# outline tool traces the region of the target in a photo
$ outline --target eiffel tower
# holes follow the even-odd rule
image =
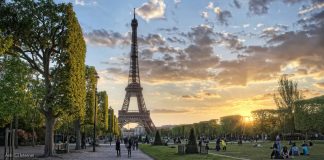
[[[132,40],[130,58],[130,64],[128,84],[126,88],[125,87],[126,93],[125,98],[123,104],[122,109],[118,111],[119,116],[118,119],[120,127],[121,129],[125,124],[133,122],[141,124],[145,129],[145,131],[149,134],[154,133],[156,129],[154,124],[151,118],[150,117],[150,112],[151,111],[147,110],[142,92],[143,88],[141,87],[140,80],[139,70],[138,57],[137,31],[138,23],[136,18],[135,17],[135,8],[134,11],[134,17],[132,21],[131,20],[132,32]],[[130,98],[132,97],[136,97],[137,101],[138,111],[135,111],[129,110]]]

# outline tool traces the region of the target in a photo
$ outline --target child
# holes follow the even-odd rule
[[[226,151],[226,143],[224,139],[221,140],[222,149],[225,151]]]

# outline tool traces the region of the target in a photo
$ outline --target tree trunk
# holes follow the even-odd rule
[[[53,116],[53,115],[49,113],[48,115],[47,113],[46,120],[46,129],[45,138],[44,155],[46,157],[53,156],[54,148],[54,127],[56,122],[56,118],[54,117]]]
[[[32,146],[35,147],[35,132],[34,125],[32,125]]]
[[[80,150],[81,148],[81,126],[80,119],[76,119],[78,120],[75,120],[74,124],[75,124],[76,139],[76,143],[75,150]]]
[[[15,116],[15,134],[14,132],[15,136],[15,141],[14,139],[15,142],[14,143],[15,149],[18,149],[18,132],[17,134],[18,128],[18,116]]]

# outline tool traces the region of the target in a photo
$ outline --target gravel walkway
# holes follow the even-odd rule
[[[99,147],[96,147],[96,152],[92,152],[92,146],[88,146],[87,149],[81,150],[73,150],[74,146],[73,144],[69,147],[71,148],[70,153],[64,154],[57,154],[56,153],[54,157],[44,158],[24,158],[22,159],[24,160],[31,159],[40,160],[44,159],[45,160],[62,160],[60,159],[69,160],[128,160],[132,159],[137,160],[152,160],[152,159],[141,151],[139,150],[132,150],[132,155],[129,159],[127,155],[127,149],[122,143],[121,148],[121,157],[117,157],[116,154],[115,145],[102,144],[101,143]],[[14,152],[17,153],[29,154],[33,154],[36,156],[40,156],[43,152],[44,146],[39,146],[33,147],[27,146],[21,147],[21,146]],[[3,160],[4,156],[4,147],[0,145],[0,160]],[[23,158],[14,158],[17,159],[21,159]]]

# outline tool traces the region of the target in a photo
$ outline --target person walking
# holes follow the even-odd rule
[[[219,151],[220,149],[220,141],[221,143],[220,138],[217,138],[216,143],[216,151]]]
[[[133,140],[129,139],[127,148],[128,152],[128,157],[131,157],[131,153],[132,147],[133,143],[132,145],[132,141]]]
[[[118,157],[122,156],[121,155],[120,150],[120,142],[119,138],[117,138],[116,143],[117,158]]]

